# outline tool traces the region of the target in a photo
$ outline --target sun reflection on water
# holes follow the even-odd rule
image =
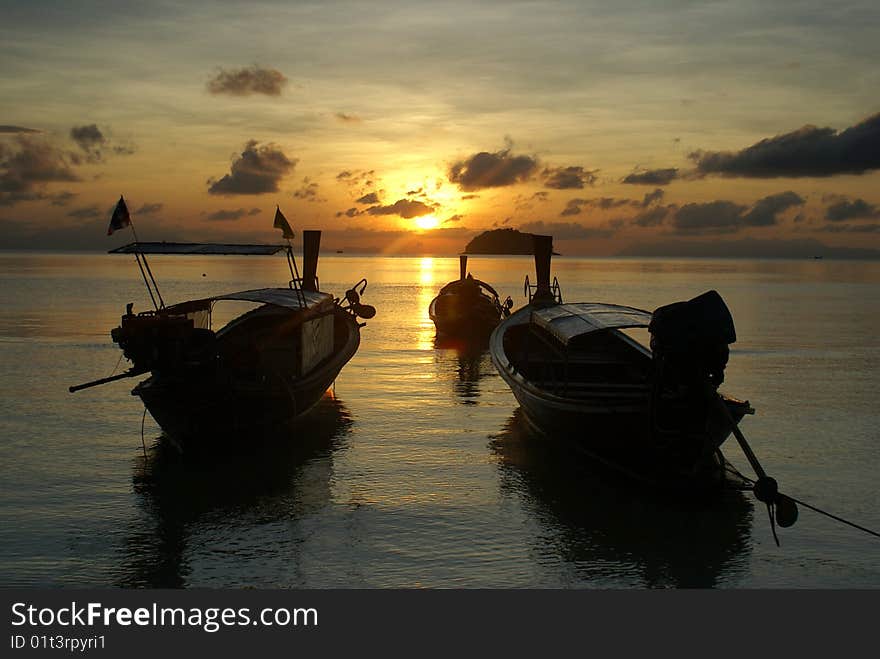
[[[419,314],[417,341],[417,349],[421,351],[429,351],[434,349],[435,327],[429,315],[429,304],[436,295],[435,276],[435,260],[431,257],[425,257],[420,260],[418,304]]]

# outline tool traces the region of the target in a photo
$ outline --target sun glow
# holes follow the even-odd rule
[[[433,229],[439,226],[440,221],[434,214],[430,214],[415,218],[415,224],[418,229],[425,230]]]

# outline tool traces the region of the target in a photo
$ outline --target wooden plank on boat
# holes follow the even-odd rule
[[[305,308],[312,308],[333,299],[330,294],[312,291],[299,291],[288,288],[266,288],[220,295],[209,299],[213,301],[224,300],[248,301],[279,306],[296,310],[304,308],[301,300],[305,300]]]
[[[642,327],[647,327],[651,320],[652,314],[645,310],[619,305],[600,303],[575,303],[571,304],[561,304],[533,310],[531,316],[531,322],[548,332],[566,346],[576,337],[602,330]]]

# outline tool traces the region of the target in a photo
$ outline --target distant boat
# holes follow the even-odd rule
[[[110,253],[135,253],[143,272],[147,254],[270,254],[286,251],[292,277],[287,287],[248,290],[195,299],[135,314],[130,303],[111,335],[133,366],[125,373],[75,387],[71,391],[118,379],[151,373],[131,391],[140,398],[165,433],[182,445],[189,441],[208,442],[234,436],[242,437],[276,431],[278,426],[302,416],[316,404],[360,346],[360,325],[357,317],[372,318],[376,309],[359,301],[368,282],[363,278],[340,300],[318,290],[317,267],[321,231],[304,231],[304,272],[300,278],[290,246],[157,243],[131,243]],[[216,304],[231,301],[251,302],[256,306],[216,331],[211,328],[212,312]]]
[[[595,302],[563,303],[557,280],[550,281],[552,236],[535,236],[536,286],[526,282],[530,302],[500,324],[490,338],[490,355],[495,366],[519,402],[525,419],[541,433],[571,440],[581,450],[601,462],[644,482],[690,490],[732,483],[745,485],[728,467],[720,447],[744,415],[754,413],[749,403],[717,393],[728,358],[728,345],[736,340],[732,317],[720,296],[713,290],[692,300],[659,308],[653,313],[632,307]],[[639,327],[651,330],[651,350],[621,330]]]
[[[509,297],[503,305],[496,290],[488,284],[472,277],[467,271],[467,255],[463,254],[460,257],[460,278],[443,286],[429,306],[429,316],[435,324],[438,335],[461,337],[486,338],[502,319],[508,316],[512,302]]]

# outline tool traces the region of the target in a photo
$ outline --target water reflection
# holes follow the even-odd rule
[[[491,448],[500,459],[501,486],[504,493],[518,495],[546,529],[539,552],[550,551],[576,569],[578,581],[597,584],[609,579],[617,587],[627,582],[638,587],[712,588],[735,581],[736,573],[746,573],[749,552],[752,505],[740,492],[731,491],[711,500],[693,501],[636,486],[580,458],[574,459],[571,447],[532,435],[518,408],[500,433],[492,438]]]
[[[435,363],[439,379],[450,381],[457,402],[467,405],[476,405],[480,396],[479,381],[487,375],[492,369],[488,353],[488,343],[485,337],[480,340],[469,340],[447,337],[436,337],[434,341],[435,353]]]
[[[191,568],[187,556],[192,537],[199,529],[278,521],[292,521],[324,506],[330,501],[334,453],[343,448],[352,422],[345,405],[328,393],[315,408],[298,422],[294,435],[287,431],[287,436],[267,438],[257,445],[247,444],[198,455],[178,453],[168,441],[161,441],[136,460],[132,481],[144,518],[126,538],[118,585],[125,587],[184,587]]]

